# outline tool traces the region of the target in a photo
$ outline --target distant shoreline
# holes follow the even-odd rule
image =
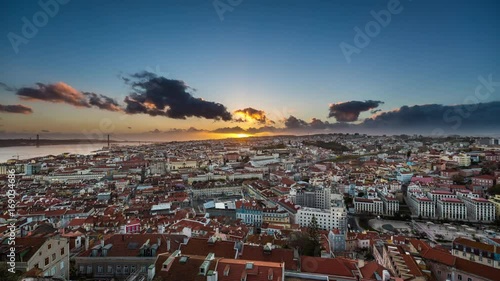
[[[107,144],[107,140],[98,140],[92,139],[94,140],[82,139],[62,139],[58,140],[54,139],[39,139],[39,146],[60,145],[86,144]],[[0,147],[28,146],[36,146],[36,139],[0,139]],[[110,143],[140,143],[140,141],[118,141],[110,140]]]

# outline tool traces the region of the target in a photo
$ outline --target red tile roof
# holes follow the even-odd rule
[[[182,254],[191,255],[207,255],[210,253],[214,253],[216,257],[223,258],[235,258],[237,251],[235,248],[235,242],[229,241],[215,241],[215,243],[209,243],[209,239],[199,238],[190,238],[187,244],[181,244],[180,249]]]
[[[264,246],[258,246],[244,245],[240,259],[249,260],[259,261],[278,262],[284,262],[286,270],[291,270],[296,271],[298,267],[297,265],[297,261],[294,260],[294,254],[292,249],[288,249],[276,248],[269,251],[264,251]]]

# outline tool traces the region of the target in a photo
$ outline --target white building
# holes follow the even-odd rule
[[[437,214],[438,218],[453,220],[466,220],[467,216],[467,210],[464,202],[459,199],[455,198],[442,198],[437,201]]]
[[[463,167],[467,167],[471,165],[471,158],[469,155],[463,154],[457,154],[459,155],[454,155],[452,158],[454,162],[457,162],[459,166]]]
[[[463,201],[465,204],[467,211],[467,217],[469,220],[478,221],[491,222],[495,220],[495,204],[486,199],[482,198],[475,198],[463,197]]]
[[[311,223],[312,217],[316,217],[317,222],[320,229],[326,230],[330,230],[336,228],[341,229],[345,229],[346,223],[346,218],[347,214],[344,207],[333,207],[329,209],[321,209],[315,208],[303,207],[297,211],[296,218],[296,222],[302,227],[306,227]]]
[[[353,201],[354,201],[354,204],[356,213],[368,213],[372,214],[381,215],[384,213],[383,202],[378,198],[372,199],[368,199],[359,197],[355,197]]]
[[[435,190],[428,192],[427,195],[434,203],[437,203],[439,199],[448,198],[454,198],[458,197],[456,195],[449,191]]]
[[[393,216],[394,216],[396,212],[399,212],[399,202],[392,194],[388,194],[386,195],[381,197],[383,204],[383,211],[384,215]]]
[[[413,214],[416,216],[418,216],[430,218],[434,218],[435,216],[435,204],[432,200],[427,197],[423,196],[423,194],[419,192],[408,192],[407,199],[408,204],[411,209]]]

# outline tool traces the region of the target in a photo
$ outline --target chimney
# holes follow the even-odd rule
[[[101,247],[104,247],[104,239],[101,239]]]
[[[161,237],[158,237],[157,240],[157,244],[159,248],[161,245]]]
[[[358,259],[358,268],[361,268],[365,266],[365,262],[364,259]]]
[[[89,248],[89,237],[87,236],[85,236],[84,240],[85,238],[85,250],[87,251]]]
[[[171,244],[170,239],[167,239],[167,251],[170,251],[171,247]]]

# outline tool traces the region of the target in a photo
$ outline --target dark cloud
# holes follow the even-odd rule
[[[295,129],[308,127],[309,125],[306,121],[299,119],[294,116],[289,116],[288,118],[284,120],[285,127],[291,129]]]
[[[328,117],[333,117],[339,122],[353,122],[358,120],[360,113],[372,109],[376,108],[383,103],[382,101],[369,100],[365,101],[350,101],[341,103],[331,104],[329,108],[329,113]]]
[[[271,120],[267,119],[266,113],[262,110],[255,109],[250,107],[246,107],[248,108],[240,109],[234,111],[234,115],[237,116],[235,120],[239,122],[254,121],[263,124],[274,124],[275,122]]]
[[[0,112],[7,113],[29,114],[30,114],[34,111],[29,107],[27,107],[23,105],[4,105],[0,104]]]
[[[396,110],[381,113],[374,117],[366,119],[361,125],[365,128],[408,130],[409,129],[418,132],[428,132],[438,130],[448,133],[473,132],[480,130],[495,130],[500,129],[500,101],[476,104],[446,105],[435,104],[408,106],[404,106]]]
[[[88,107],[86,108],[96,107],[100,109],[112,111],[120,111],[122,110],[116,101],[113,99],[104,95],[86,92],[80,92],[64,82],[59,82],[54,84],[50,84],[36,83],[37,87],[35,88],[24,87],[19,89],[16,94],[23,100],[35,100],[56,103],[64,103],[79,107]]]
[[[112,111],[122,111],[122,109],[117,102],[117,101],[109,97],[100,94],[85,92],[83,94],[87,97],[88,101],[88,103],[92,106],[94,106],[100,109]]]
[[[165,78],[149,72],[141,72],[122,79],[130,86],[134,92],[125,98],[125,102],[126,106],[125,111],[130,114],[137,114],[141,113],[153,116],[163,116],[176,119],[185,119],[189,117],[197,117],[216,120],[223,120],[228,121],[232,119],[231,113],[227,111],[226,107],[219,103],[207,101],[192,96],[193,89],[186,85],[183,81],[170,79]]]
[[[374,109],[376,110],[371,110],[370,112],[371,114],[375,114],[382,111],[381,109]]]
[[[162,132],[158,129],[153,129],[155,130],[150,131],[150,133],[156,133],[154,134],[159,133],[160,133]]]
[[[48,130],[44,130],[46,129],[39,131],[45,133],[50,133],[50,131]]]

